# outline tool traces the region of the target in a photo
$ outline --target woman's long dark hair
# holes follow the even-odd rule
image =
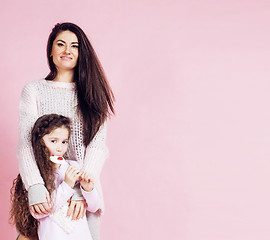
[[[80,27],[72,23],[66,23],[56,24],[49,37],[47,45],[47,55],[50,72],[45,79],[48,80],[54,80],[57,75],[57,70],[52,58],[51,54],[53,43],[59,33],[63,31],[71,31],[77,36],[79,44],[79,54],[77,64],[74,71],[74,81],[76,86],[78,101],[78,108],[83,120],[83,127],[84,137],[83,142],[86,147],[94,137],[100,127],[106,120],[110,113],[114,113],[114,109],[113,105],[114,97],[113,93],[105,76],[103,69],[91,44],[87,37]]]
[[[54,163],[49,160],[50,155],[48,150],[43,140],[44,136],[50,133],[57,128],[66,128],[70,135],[70,119],[61,115],[53,114],[49,114],[41,117],[36,121],[32,129],[31,136],[31,141],[36,162],[42,177],[45,183],[45,186],[49,192],[50,196],[55,188],[54,179],[55,181],[54,173],[55,169],[54,167]],[[11,196],[11,200],[10,221],[15,224],[18,231],[23,235],[31,239],[37,239],[38,235],[37,236],[38,221],[31,214],[28,205],[28,194],[25,188],[21,178],[20,173],[14,181],[13,180],[13,185],[10,191]]]

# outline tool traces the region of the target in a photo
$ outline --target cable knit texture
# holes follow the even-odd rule
[[[36,163],[34,159],[30,135],[32,127],[37,119],[39,117],[46,114],[60,114],[70,118],[72,120],[71,133],[68,150],[65,156],[68,159],[75,159],[78,163],[85,171],[90,173],[95,179],[97,191],[99,192],[102,200],[102,211],[104,208],[103,197],[99,178],[105,160],[108,156],[108,149],[105,142],[107,129],[106,124],[102,125],[93,139],[87,147],[86,149],[83,143],[83,129],[82,120],[77,111],[77,105],[78,103],[75,88],[75,83],[69,83],[49,81],[44,79],[28,83],[23,89],[20,101],[19,110],[20,127],[19,142],[16,151],[19,162],[19,169],[24,183],[27,190],[32,186],[38,184],[44,184]]]

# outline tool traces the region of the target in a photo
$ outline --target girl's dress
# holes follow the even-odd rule
[[[61,165],[61,167],[55,171],[55,189],[52,194],[52,198],[53,210],[50,214],[46,215],[36,215],[31,212],[34,217],[39,220],[39,224],[38,231],[39,240],[72,240],[76,239],[85,240],[92,240],[91,234],[88,225],[87,220],[85,215],[82,219],[72,221],[70,217],[66,217],[67,212],[68,208],[68,201],[75,191],[64,181],[66,171],[68,166],[66,165]],[[98,193],[95,188],[90,192],[86,192],[81,187],[81,191],[87,203],[87,211],[95,213],[99,209],[100,205],[100,198]]]

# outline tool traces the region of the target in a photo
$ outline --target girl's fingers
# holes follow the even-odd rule
[[[90,174],[86,174],[85,177],[86,181],[89,183],[91,182],[89,181],[93,181],[92,180],[90,176]]]
[[[83,172],[79,179],[80,183],[82,181],[84,181],[88,183],[92,182],[94,185],[94,178],[91,176],[92,175],[86,172]]]
[[[83,181],[85,174],[85,172],[82,172],[81,174],[81,178]]]
[[[69,174],[72,168],[72,166],[69,166],[66,171],[67,174]]]
[[[77,175],[80,171],[81,170],[73,166],[71,166],[70,169],[70,174],[73,175]]]
[[[69,165],[68,169],[67,167],[67,172],[74,172],[72,171],[76,170],[80,171],[81,170],[77,168],[77,167]]]
[[[70,178],[74,179],[78,179],[78,178],[80,175],[80,169],[77,168],[73,166],[69,166],[66,172],[66,175]]]

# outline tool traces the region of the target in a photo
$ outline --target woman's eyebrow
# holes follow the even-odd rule
[[[65,43],[65,41],[60,39],[58,40],[57,41],[57,42],[60,41],[64,43]]]
[[[67,43],[63,40],[59,39],[58,41],[57,39],[57,42],[60,41],[64,43]],[[71,44],[80,44],[77,42],[71,42]]]

